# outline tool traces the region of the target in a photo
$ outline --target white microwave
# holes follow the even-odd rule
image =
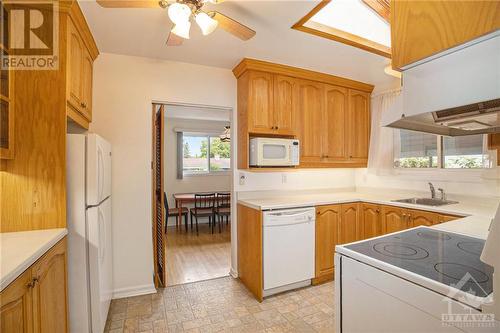
[[[250,166],[257,167],[262,167],[269,166],[273,167],[286,166],[294,166],[299,165],[299,141],[294,139],[268,138],[260,137],[262,138],[251,138],[249,150]]]

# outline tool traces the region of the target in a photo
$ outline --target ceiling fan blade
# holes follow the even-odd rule
[[[101,6],[105,8],[156,8],[160,7],[158,0],[97,0],[97,3]]]
[[[256,32],[248,27],[216,11],[212,13],[212,18],[218,21],[220,27],[226,31],[243,40],[247,40],[255,36]]]
[[[168,47],[169,46],[178,46],[182,45],[183,41],[183,38],[182,38],[171,32],[170,32],[166,43]]]

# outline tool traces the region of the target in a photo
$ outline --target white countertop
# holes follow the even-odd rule
[[[58,229],[51,229],[28,231],[18,232],[0,233],[0,292],[19,276],[53,246],[67,234],[67,229],[60,228]]]
[[[488,233],[489,225],[497,210],[500,202],[500,198],[466,197],[467,196],[454,197],[450,196],[449,199],[459,201],[459,204],[452,204],[439,207],[409,204],[394,202],[392,200],[416,197],[422,197],[429,196],[422,193],[416,192],[379,189],[375,191],[372,189],[369,191],[358,191],[332,192],[318,191],[318,193],[310,192],[302,194],[300,192],[294,195],[276,195],[268,197],[242,199],[238,200],[238,203],[257,210],[270,210],[344,203],[360,201],[370,203],[397,206],[406,208],[423,210],[452,215],[467,216],[464,218],[460,219],[438,225],[434,228],[447,231],[460,233],[476,237],[485,239]]]

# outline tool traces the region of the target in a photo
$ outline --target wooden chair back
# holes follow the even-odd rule
[[[231,197],[230,193],[226,192],[224,193],[217,193],[216,201],[217,203],[217,208],[229,208],[231,204]]]
[[[199,210],[214,209],[215,207],[215,193],[210,193],[206,194],[195,194],[195,203],[194,201],[195,207],[195,211]]]

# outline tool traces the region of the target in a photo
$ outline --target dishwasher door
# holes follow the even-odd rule
[[[267,290],[311,279],[314,277],[315,261],[315,208],[303,208],[288,210],[265,212],[263,222],[263,264],[264,290]]]

